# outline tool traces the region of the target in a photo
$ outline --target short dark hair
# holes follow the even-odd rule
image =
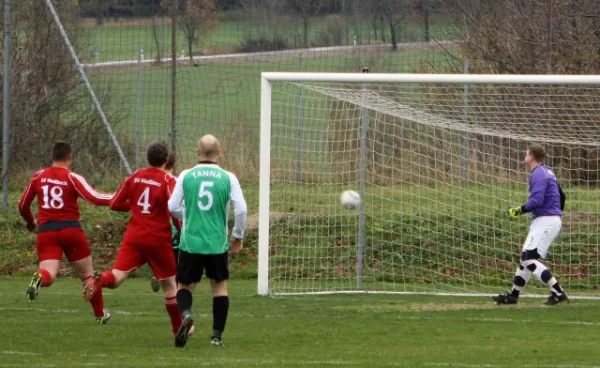
[[[52,148],[51,156],[51,160],[54,161],[60,162],[62,161],[66,161],[69,157],[71,155],[72,151],[70,144],[66,142],[62,141],[58,141],[56,142],[55,142]]]
[[[169,150],[166,142],[156,141],[151,143],[148,147],[147,152],[147,160],[149,164],[153,167],[160,167],[166,163],[169,155]]]
[[[540,163],[544,161],[546,157],[546,152],[544,147],[538,144],[534,144],[530,146],[529,146],[528,150],[529,152],[537,162],[541,162]]]
[[[166,170],[172,170],[175,165],[176,160],[177,156],[176,151],[172,150],[170,150],[167,161],[165,167]]]

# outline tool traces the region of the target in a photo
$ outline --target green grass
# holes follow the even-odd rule
[[[90,48],[82,53],[89,54],[98,46],[101,53],[90,61],[99,62],[122,60],[136,60],[138,55],[138,47],[143,47],[145,58],[154,58],[157,54],[157,49],[152,32],[152,26],[147,24],[148,20],[140,20],[140,25],[130,25],[131,21],[127,21],[127,25],[122,27],[112,26],[99,26],[86,29],[81,40]],[[199,43],[193,47],[194,53],[200,52],[214,54],[231,52],[236,50],[246,38],[259,38],[263,33],[271,37],[274,33],[285,39],[289,48],[303,48],[303,35],[302,21],[295,19],[288,19],[276,24],[255,23],[242,21],[221,21],[212,33],[203,37]],[[404,31],[398,33],[398,43],[423,41],[423,25],[416,21],[407,21]],[[357,24],[348,24],[348,38],[343,44],[351,44],[355,34],[359,36],[363,43],[370,41],[376,41],[369,22]],[[163,57],[170,55],[171,45],[171,29],[169,20],[160,20],[158,24],[158,36],[160,47]],[[452,39],[453,25],[447,21],[441,20],[432,23],[430,33],[436,40],[447,40]],[[328,19],[316,18],[310,21],[309,30],[309,46],[314,45],[318,40],[319,33],[327,27]],[[177,52],[179,57],[182,50],[188,55],[187,42],[183,33],[178,30],[177,37]],[[386,37],[389,43],[389,32],[386,27]]]
[[[0,326],[0,338],[3,343],[0,353],[2,367],[40,366],[45,367],[142,367],[170,366],[185,367],[209,366],[216,367],[347,367],[488,367],[525,366],[534,368],[563,366],[589,368],[597,366],[600,356],[597,346],[600,312],[596,302],[580,301],[551,308],[540,307],[540,300],[524,299],[517,307],[495,307],[488,298],[466,298],[369,295],[310,296],[277,298],[257,297],[255,281],[230,280],[231,305],[223,349],[211,348],[208,338],[211,324],[211,300],[206,284],[201,284],[195,294],[194,309],[197,319],[197,331],[183,350],[174,349],[162,295],[150,293],[148,280],[130,279],[119,290],[105,290],[105,306],[113,312],[113,318],[108,325],[100,326],[94,323],[90,307],[81,300],[79,281],[67,278],[60,279],[50,288],[41,290],[38,301],[30,307],[23,293],[29,280],[24,278],[2,278],[0,282],[0,308],[3,322]]]
[[[365,241],[363,271],[363,290],[407,292],[501,292],[510,285],[529,223],[528,215],[515,222],[507,221],[505,211],[511,204],[525,202],[525,186],[448,185],[435,187],[410,185],[380,186],[370,185],[365,188]],[[271,285],[274,292],[283,293],[320,290],[352,291],[357,289],[358,214],[354,211],[345,211],[339,204],[339,193],[346,188],[358,189],[351,185],[295,185],[274,183],[271,188],[271,211],[273,215],[270,238]],[[569,201],[562,232],[551,249],[547,263],[570,293],[580,295],[594,294],[600,279],[600,256],[596,250],[599,243],[600,194],[595,190],[569,186],[566,190]],[[18,193],[11,193],[11,212],[0,217],[0,233],[8,245],[0,254],[0,274],[24,275],[33,272],[36,266],[34,248],[35,236],[26,232],[15,208]],[[95,265],[102,269],[111,267],[125,228],[126,215],[82,204],[82,220],[92,246]],[[233,265],[232,273],[236,278],[253,279],[257,276],[257,243],[258,183],[243,181],[242,186],[254,224],[247,231],[244,251],[240,260]],[[533,281],[527,288],[530,293],[547,293],[538,283]],[[69,274],[69,269],[65,264],[64,271]]]
[[[266,71],[298,71],[298,60],[292,55],[282,60],[203,64],[198,67],[179,67],[177,73],[177,133],[180,153],[193,152],[197,139],[206,132],[210,132],[231,143],[226,151],[233,152],[243,160],[251,161],[258,151],[260,83],[260,73]],[[416,50],[395,52],[367,53],[352,55],[333,55],[328,57],[308,58],[303,61],[302,71],[329,72],[352,72],[368,65],[373,72],[412,72],[424,62],[449,67],[453,62],[452,57],[439,50]],[[151,67],[142,70],[142,104],[141,127],[142,146],[156,139],[169,139],[171,130],[170,113],[171,104],[170,89],[171,74],[169,68]],[[110,93],[112,103],[106,108],[110,112],[125,117],[115,128],[133,141],[135,134],[137,75],[135,69],[119,70],[109,69],[89,74],[97,93]],[[307,98],[303,100],[303,117],[306,124],[316,124],[313,117],[315,100]],[[295,88],[286,97],[295,99],[297,92]],[[296,123],[291,119],[285,123],[291,127]],[[239,154],[241,149],[246,149],[250,155]],[[326,123],[318,129],[325,133]]]

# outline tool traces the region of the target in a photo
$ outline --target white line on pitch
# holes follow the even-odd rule
[[[418,316],[411,317],[401,316],[397,318],[400,319],[427,320],[456,321],[484,322],[506,323],[504,322],[515,323],[540,323],[558,325],[573,325],[596,326],[600,326],[600,323],[593,322],[575,321],[562,321],[540,320],[525,320],[519,319],[497,318],[455,318],[437,317],[439,318],[431,317],[416,317]]]
[[[16,307],[11,308],[0,308],[0,311],[22,311],[43,312],[47,313],[70,314],[74,314],[78,313],[83,312],[83,310],[71,309],[50,309],[36,308]],[[110,312],[117,315],[153,315],[153,313],[147,312],[132,312],[117,310],[115,310]]]
[[[37,355],[36,353],[23,351],[18,351],[6,350],[2,350],[4,351],[0,351],[0,354],[7,355]]]

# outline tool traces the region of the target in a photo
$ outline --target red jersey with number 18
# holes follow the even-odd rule
[[[160,169],[150,167],[135,172],[122,183],[111,204],[111,209],[118,211],[131,211],[131,215],[123,242],[141,245],[157,245],[164,244],[170,248],[172,233],[170,221],[171,217],[168,207],[168,202],[177,180]]]
[[[23,193],[19,202],[19,210],[22,216],[27,223],[34,223],[34,217],[30,207],[36,195],[38,199],[38,226],[49,222],[58,221],[79,221],[79,217],[80,213],[78,203],[78,198],[80,197],[87,201],[96,205],[101,205],[108,206],[112,198],[111,194],[99,193],[80,176],[65,168],[59,167],[49,167],[35,173]]]

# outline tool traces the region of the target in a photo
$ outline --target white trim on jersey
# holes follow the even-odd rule
[[[114,195],[110,194],[105,194],[98,192],[92,187],[91,187],[83,177],[75,173],[69,173],[69,177],[77,192],[79,193],[81,197],[85,199],[85,197],[80,193],[79,189],[72,179],[73,178],[77,179],[77,181],[86,189],[87,193],[98,199],[112,199]]]

